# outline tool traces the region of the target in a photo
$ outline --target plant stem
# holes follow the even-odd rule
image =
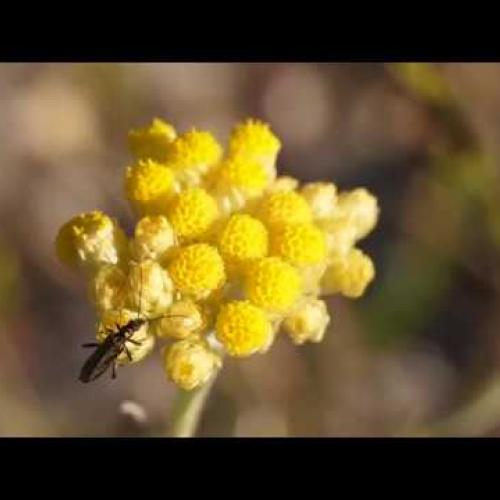
[[[217,376],[216,373],[210,380],[200,387],[191,391],[186,391],[179,388],[173,408],[169,435],[172,437],[193,437],[195,433],[206,401]]]

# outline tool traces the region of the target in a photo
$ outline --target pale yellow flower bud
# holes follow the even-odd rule
[[[132,356],[130,360],[127,353],[124,349],[117,358],[118,364],[136,363],[144,359],[147,355],[151,353],[155,345],[155,336],[149,332],[149,323],[145,322],[130,338],[137,343],[127,342],[125,344],[130,355]],[[128,309],[121,309],[119,310],[108,310],[103,315],[97,331],[97,338],[98,342],[102,343],[111,332],[117,332],[117,326],[122,327],[131,321],[138,318],[138,314]]]
[[[96,268],[104,264],[117,264],[127,253],[127,238],[117,222],[98,210],[87,213],[81,214],[73,218],[61,227],[56,239],[56,249],[59,259],[64,263],[72,267]]]
[[[175,235],[172,227],[165,216],[160,215],[143,217],[137,224],[135,230],[135,236],[131,243],[131,251],[132,257],[139,261],[150,259],[161,261],[166,257],[175,244]]]
[[[337,200],[337,188],[333,183],[323,182],[306,183],[301,190],[302,195],[310,205],[314,220],[326,219],[332,216]]]
[[[299,184],[298,180],[292,177],[288,176],[281,176],[276,178],[274,182],[269,186],[267,190],[268,192],[287,191],[293,191],[297,188]]]
[[[164,368],[168,378],[181,388],[188,391],[192,390],[207,382],[217,369],[221,367],[222,363],[222,359],[216,352],[211,349],[206,341],[197,336],[193,336],[186,339],[175,342],[167,349],[164,352]]]
[[[364,188],[358,188],[351,191],[343,192],[339,194],[335,210],[333,215],[334,219],[341,219],[346,221],[355,228],[356,241],[365,237],[374,229],[378,220],[379,210],[377,198]]]
[[[95,275],[91,277],[88,288],[90,298],[101,314],[109,310],[120,310],[125,306],[126,290],[126,274],[119,266],[113,265],[105,265],[100,267]]]
[[[332,218],[330,219],[324,219],[317,222],[317,225],[323,230],[325,238],[328,255],[346,254],[355,244],[357,231],[355,226],[348,220],[345,218]]]
[[[146,260],[131,266],[127,280],[127,296],[129,308],[140,312],[141,316],[146,317],[155,317],[166,313],[172,303],[173,299],[174,286],[168,272],[158,263],[152,260]]]
[[[321,282],[322,290],[322,295],[327,295],[335,293],[340,293],[347,297],[353,298],[357,298],[363,295],[367,287],[375,276],[375,270],[374,265],[370,258],[359,249],[354,248],[344,255],[338,255],[332,258],[331,262],[324,274]]]
[[[193,301],[186,299],[174,303],[168,310],[164,317],[155,322],[155,331],[158,336],[164,338],[169,338],[179,340],[183,339],[200,330],[204,324],[202,314],[199,308]]]
[[[327,307],[324,301],[312,298],[306,300],[289,315],[285,319],[282,325],[283,329],[289,336],[294,344],[300,345],[306,342],[320,342],[323,338],[330,320],[330,318]]]

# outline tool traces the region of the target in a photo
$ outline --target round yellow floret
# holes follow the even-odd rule
[[[154,118],[150,126],[131,130],[128,135],[129,146],[131,151],[136,158],[149,158],[156,161],[163,162],[167,159],[168,146],[176,137],[176,132],[173,126],[160,119]]]
[[[192,129],[176,138],[169,146],[168,155],[168,162],[173,168],[180,169],[196,169],[205,171],[221,159],[223,151],[221,146],[210,132]]]
[[[326,258],[326,243],[324,235],[322,231],[312,223],[303,223],[301,224],[287,224],[274,229],[271,233],[271,254],[280,257],[294,265],[301,266],[316,264],[320,262]]]
[[[277,191],[264,196],[257,209],[257,216],[269,227],[289,223],[307,223],[312,221],[312,212],[306,200],[299,194],[293,191]]]
[[[211,350],[207,342],[196,336],[175,342],[169,348],[164,351],[164,368],[167,375],[174,383],[183,389],[189,391],[207,382],[215,372],[222,364],[222,360],[218,354]]]
[[[172,170],[164,165],[156,162],[150,159],[140,160],[134,165],[127,167],[125,174],[125,193],[133,208],[141,215],[165,213],[168,201],[174,192],[174,175]]]
[[[235,188],[239,189],[248,196],[261,194],[269,182],[268,173],[260,162],[241,156],[235,157],[230,157],[222,162],[216,172],[217,184],[219,188]]]
[[[131,243],[131,254],[135,259],[140,260],[152,259],[161,261],[167,256],[175,244],[175,235],[172,227],[165,216],[161,215],[144,216],[136,225],[134,238]]]
[[[72,267],[84,266],[94,268],[104,264],[117,264],[127,251],[127,240],[124,233],[115,221],[100,211],[94,211],[81,214],[74,217],[61,227],[56,238],[55,246],[57,255],[62,262]]]
[[[175,256],[169,264],[168,269],[173,280],[176,286],[181,293],[197,299],[205,298],[212,292],[222,286],[225,280],[225,275],[224,262],[217,249],[210,245],[204,243],[200,243],[180,248]]]
[[[130,360],[126,351],[121,352],[117,358],[117,362],[121,365],[131,363],[135,363],[145,358],[153,349],[155,345],[155,337],[149,331],[148,324],[146,321],[130,338],[136,343],[126,342],[127,349],[131,356]],[[109,334],[117,331],[117,326],[122,327],[131,321],[139,318],[136,312],[126,309],[109,310],[104,313],[99,324],[96,337],[101,344]]]
[[[217,340],[222,343],[228,353],[233,356],[240,357],[245,357],[258,352],[264,352],[269,348],[274,336],[272,327],[264,311],[247,301],[233,301],[222,306],[218,315],[215,328]]]
[[[221,254],[226,262],[231,265],[238,266],[267,255],[268,247],[268,233],[266,227],[257,219],[245,214],[236,214],[231,216],[221,234],[219,240],[219,249]]]
[[[330,318],[327,307],[324,301],[313,298],[310,298],[294,310],[290,315],[286,317],[282,324],[284,330],[289,336],[294,344],[300,345],[306,342],[320,342],[323,338],[330,320]]]
[[[320,220],[330,217],[333,213],[337,199],[337,188],[333,183],[323,182],[312,182],[304,185],[301,190],[301,194],[306,199],[310,206],[315,220]]]
[[[359,249],[353,248],[345,255],[341,254],[333,258],[330,264],[326,270],[321,281],[322,295],[326,295],[336,293],[340,293],[347,297],[353,298],[357,298],[363,295],[367,287],[375,276],[375,268],[371,259]]]
[[[178,236],[187,239],[192,239],[202,236],[211,226],[218,216],[218,209],[217,204],[213,197],[201,188],[190,188],[178,194],[172,201],[169,207],[168,212],[169,220]]]
[[[277,257],[267,257],[257,261],[250,265],[245,277],[245,292],[248,299],[256,305],[265,309],[271,312],[283,312],[292,306],[299,296],[302,290],[300,275],[294,267]]]
[[[268,124],[258,120],[249,119],[236,125],[231,134],[229,142],[229,154],[233,155],[242,154],[247,157],[257,158],[266,155],[276,155],[279,151],[281,147],[281,142],[272,132]]]
[[[153,260],[145,260],[131,266],[129,272],[127,279],[127,297],[129,308],[139,311],[143,317],[157,316],[166,312],[173,301],[174,286],[168,272],[157,262]]]

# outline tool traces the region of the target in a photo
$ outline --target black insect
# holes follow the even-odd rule
[[[96,349],[86,361],[83,366],[80,373],[79,380],[85,384],[96,379],[105,373],[111,366],[112,372],[112,379],[116,378],[117,357],[124,351],[131,362],[132,356],[126,345],[127,341],[138,346],[142,343],[131,338],[147,321],[147,319],[137,318],[120,327],[118,324],[116,331],[107,329],[108,335],[102,343],[89,343],[83,344],[83,347],[95,347]]]
[[[129,361],[132,361],[132,356],[127,346],[127,342],[140,346],[142,343],[131,338],[145,324],[168,317],[184,317],[181,315],[167,315],[154,318],[145,319],[140,317],[140,313],[142,304],[142,270],[141,273],[141,282],[138,317],[131,320],[123,326],[116,324],[116,330],[106,329],[107,335],[105,339],[102,343],[93,342],[83,344],[82,347],[91,348],[95,348],[95,350],[86,361],[83,366],[80,373],[79,380],[84,383],[87,383],[95,380],[101,376],[110,368],[112,369],[112,379],[116,378],[117,359],[124,351],[127,355]]]

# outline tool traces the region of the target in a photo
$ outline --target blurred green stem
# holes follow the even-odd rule
[[[173,406],[169,435],[172,437],[194,437],[206,401],[217,376],[216,373],[210,380],[200,387],[191,391],[187,391],[179,389]]]

